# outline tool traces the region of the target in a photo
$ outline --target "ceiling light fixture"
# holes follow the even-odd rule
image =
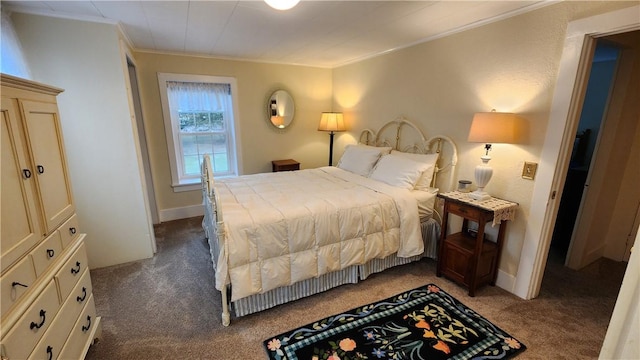
[[[288,10],[292,8],[297,5],[300,0],[264,0],[269,6],[275,9],[280,10]]]

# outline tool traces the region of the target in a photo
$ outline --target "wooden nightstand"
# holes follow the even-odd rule
[[[518,204],[504,200],[493,198],[481,202],[468,198],[467,194],[456,191],[437,195],[444,200],[444,210],[436,274],[439,278],[442,275],[469,288],[468,294],[473,297],[477,288],[486,284],[495,285],[507,221],[513,219]],[[448,235],[446,232],[449,214],[453,214],[463,217],[462,231]],[[485,224],[491,221],[495,224],[500,223],[496,243],[485,239]],[[477,233],[470,233],[468,225],[470,220],[478,223]]]
[[[276,160],[272,161],[272,172],[286,171],[290,171],[299,170],[300,168],[300,163],[292,159],[287,159],[283,160]]]

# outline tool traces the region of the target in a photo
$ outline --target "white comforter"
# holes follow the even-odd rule
[[[383,258],[394,253],[401,257],[409,257],[421,254],[424,250],[420,230],[416,199],[406,190],[397,188],[333,167],[297,171],[259,174],[218,180],[215,185],[224,219],[227,244],[221,247],[216,270],[216,288],[224,292],[224,285],[230,281],[232,285],[232,301],[354,265],[363,264],[374,258]]]

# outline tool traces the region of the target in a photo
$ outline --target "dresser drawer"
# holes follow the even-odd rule
[[[81,359],[86,353],[86,351],[91,343],[93,334],[95,334],[96,328],[99,324],[100,319],[96,317],[95,305],[93,296],[89,294],[89,299],[80,316],[74,324],[69,337],[60,354],[60,359]]]
[[[50,265],[54,263],[62,254],[62,247],[60,239],[60,235],[57,231],[54,232],[48,237],[30,253],[35,268],[36,276],[42,275]]]
[[[31,354],[27,360],[56,360],[59,356],[60,351],[63,344],[69,334],[63,335],[62,333],[54,331],[48,331],[43,337]],[[54,324],[55,327],[55,321]]]
[[[60,311],[43,337],[34,350],[29,359],[49,359],[53,360],[57,359],[74,325],[85,306],[90,301],[92,288],[91,285],[90,272],[85,270],[80,280],[67,299],[63,304]]]
[[[2,315],[6,314],[13,305],[18,302],[21,298],[29,289],[36,280],[36,275],[33,267],[31,257],[26,256],[0,278],[0,314]]]
[[[5,356],[9,359],[26,359],[30,354],[37,343],[50,326],[60,307],[55,284],[52,280],[13,327],[2,341],[4,346]]]
[[[88,269],[88,264],[84,241],[80,246],[58,272],[55,276],[55,280],[58,285],[61,300],[66,299],[79,280],[85,269]]]
[[[80,280],[76,286],[75,286],[70,295],[66,300],[75,304],[79,305],[78,309],[81,309],[87,302],[89,297],[92,293],[92,284],[89,270],[86,268]]]
[[[62,242],[62,246],[65,248],[69,246],[72,242],[80,233],[78,218],[76,214],[75,214],[59,227],[58,231],[60,234]]]

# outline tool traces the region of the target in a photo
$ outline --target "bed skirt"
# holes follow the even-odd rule
[[[342,270],[322,275],[318,277],[298,282],[292,285],[271,290],[264,293],[252,295],[232,302],[232,309],[237,317],[243,316],[268,309],[272,307],[319,293],[344,284],[355,283],[365,279],[372,274],[383,271],[389,268],[419,260],[425,256],[436,260],[437,254],[437,246],[440,233],[440,226],[433,218],[421,223],[422,236],[425,246],[425,252],[421,255],[408,258],[398,257],[394,254],[383,259],[374,259],[365,264],[352,266]],[[210,245],[218,242],[209,241]],[[210,253],[214,254],[214,248]]]
[[[232,307],[236,316],[242,316],[268,309],[275,306],[316,294],[330,289],[334,287],[350,283],[358,283],[358,266],[352,266],[345,269],[325,274],[318,277],[301,281],[289,286],[277,288],[264,293],[252,295],[232,302]]]
[[[438,247],[440,236],[440,224],[432,218],[428,220],[421,223],[421,229],[425,250],[422,257],[426,257],[434,259],[437,259]]]

